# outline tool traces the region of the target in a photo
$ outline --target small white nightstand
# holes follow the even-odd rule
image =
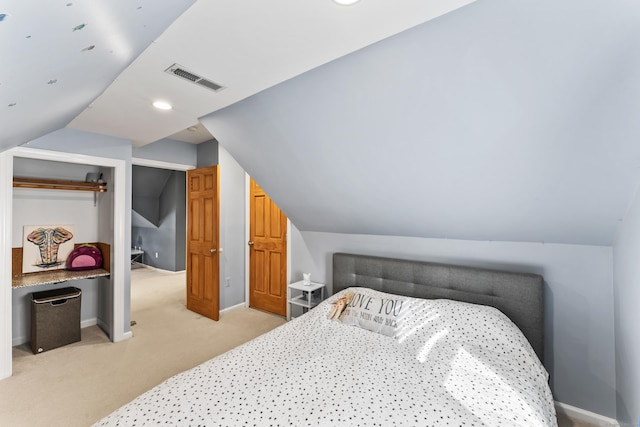
[[[305,285],[302,281],[289,284],[287,288],[287,300],[290,306],[289,312],[286,320],[291,320],[291,305],[295,305],[303,307],[303,311],[305,311],[316,306],[325,299],[325,284],[315,282],[311,282],[310,285]],[[320,290],[320,295],[313,295],[313,291]]]

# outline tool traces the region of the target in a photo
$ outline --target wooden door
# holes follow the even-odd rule
[[[219,242],[219,174],[218,165],[187,171],[187,246],[186,272],[187,280],[187,309],[191,310],[214,320],[219,320],[219,256],[218,252]]]
[[[250,294],[249,302],[250,306],[284,316],[286,315],[287,263],[287,250],[286,245],[287,219],[277,206],[251,178],[250,189]]]

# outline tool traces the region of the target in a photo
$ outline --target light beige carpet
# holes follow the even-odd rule
[[[134,338],[118,343],[111,343],[103,332],[96,326],[82,329],[82,341],[34,356],[27,344],[13,348],[13,377],[0,381],[0,426],[88,426],[165,379],[207,360],[284,323],[284,318],[255,310],[243,308],[224,313],[218,323],[185,309],[185,273],[169,273],[146,268],[132,270],[131,319],[138,323],[132,327]]]

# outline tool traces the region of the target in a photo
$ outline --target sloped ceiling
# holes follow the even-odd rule
[[[69,124],[71,128],[106,134],[132,140],[135,146],[143,146],[198,124],[199,117],[231,104],[313,68],[387,37],[461,7],[474,0],[407,0],[397,1],[365,0],[348,7],[337,5],[331,0],[233,0],[199,0],[146,49],[117,80],[84,111]],[[195,74],[224,86],[223,90],[215,92],[163,72],[175,63]],[[165,100],[175,107],[169,112],[156,110],[150,106],[154,100]],[[212,138],[205,135],[198,143]]]
[[[65,126],[80,130],[128,139],[139,147],[167,137],[198,144],[212,138],[199,124],[198,118],[331,60],[468,4],[475,0],[403,0],[399,2],[370,0],[348,7],[337,5],[331,0],[271,0],[267,1],[245,0],[90,0],[7,0],[0,3],[0,52],[4,66],[0,72],[0,151],[22,144]],[[215,92],[163,72],[175,63],[187,70],[225,86],[224,90]],[[169,102],[175,107],[169,112],[156,110],[151,105],[156,99]]]
[[[133,165],[132,170],[132,226],[144,227],[148,228],[153,226],[158,227],[160,223],[160,197],[173,171],[169,170]]]
[[[201,119],[202,123],[274,199],[300,230],[468,239],[610,245],[640,180],[640,3],[623,1],[567,0],[561,2],[546,0],[512,2],[483,0],[313,70]]]
[[[171,170],[148,167],[136,165],[132,165],[132,197],[159,198],[163,191],[166,184],[169,179],[172,172]]]
[[[9,0],[0,4],[0,50],[4,66],[0,70],[0,151],[65,126],[129,139],[141,146],[203,121],[207,129],[270,194],[301,230],[469,239],[609,245],[640,181],[640,28],[640,3],[624,0],[484,0],[396,1],[364,0],[352,8],[339,8],[329,1],[276,0],[268,2],[197,0],[137,1]],[[162,72],[175,61],[227,86],[218,97]],[[159,96],[176,96],[177,107],[169,114],[150,113],[149,101]]]
[[[138,55],[196,0],[176,0],[164,1],[142,0],[77,1],[71,0],[5,0],[0,3],[0,49],[2,65],[0,71],[0,150],[19,145],[65,126],[95,100]]]

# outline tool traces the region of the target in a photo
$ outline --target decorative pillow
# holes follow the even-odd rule
[[[409,304],[409,302],[406,297],[389,294],[380,297],[359,292],[355,292],[348,303],[345,309],[340,316],[340,320],[347,325],[357,326],[370,331],[393,337],[395,336],[401,314],[405,311]]]

